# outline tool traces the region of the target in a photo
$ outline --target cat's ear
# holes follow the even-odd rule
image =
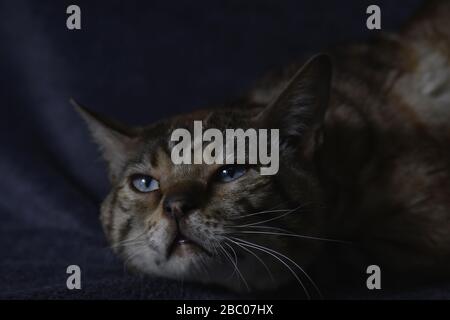
[[[129,128],[112,120],[105,118],[94,112],[89,110],[72,99],[71,98],[70,102],[85,121],[94,140],[99,147],[105,160],[107,161],[109,169],[109,177],[113,183],[120,172],[135,149],[138,143],[138,139],[136,133],[132,128]]]
[[[321,126],[328,103],[332,71],[332,66],[329,56],[324,54],[320,54],[313,57],[293,76],[284,89],[275,100],[268,105],[257,117],[260,126],[271,128],[279,128],[280,132],[280,148],[307,144],[312,145],[304,139],[314,139],[314,132]]]

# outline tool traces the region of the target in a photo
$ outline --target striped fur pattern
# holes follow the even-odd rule
[[[152,275],[220,285],[237,290],[266,290],[294,281],[310,296],[315,284],[303,269],[317,258],[324,244],[333,240],[349,240],[356,243],[380,265],[400,271],[408,263],[408,270],[422,272],[429,270],[447,272],[450,260],[450,54],[450,5],[444,1],[438,1],[424,9],[400,34],[383,36],[369,43],[338,48],[330,53],[331,59],[321,54],[312,59],[297,73],[295,67],[266,78],[249,95],[232,106],[197,111],[140,128],[128,128],[106,120],[83,108],[79,108],[108,163],[112,189],[101,207],[101,223],[114,251],[123,258],[128,267]],[[274,176],[260,176],[257,165],[248,167],[244,176],[229,183],[216,183],[213,178],[221,165],[174,165],[170,160],[172,130],[183,127],[192,130],[193,120],[202,120],[204,128],[280,128],[280,172]],[[176,223],[164,214],[163,200],[174,192],[184,192],[199,205]],[[148,174],[159,181],[159,190],[144,194],[135,192],[129,183],[133,174]],[[173,254],[168,254],[178,228],[195,244],[178,247]]]

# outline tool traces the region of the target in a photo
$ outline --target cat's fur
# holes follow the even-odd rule
[[[112,189],[102,205],[101,220],[106,234],[115,251],[127,261],[127,265],[152,275],[217,284],[236,289],[270,289],[292,281],[311,282],[299,267],[307,267],[318,257],[326,241],[275,234],[289,232],[271,228],[282,228],[299,235],[349,240],[380,266],[399,271],[447,273],[450,266],[450,75],[450,3],[438,0],[424,10],[398,35],[386,35],[368,44],[350,46],[332,51],[330,56],[317,55],[294,75],[289,70],[266,79],[245,99],[230,108],[204,110],[162,121],[144,128],[127,128],[105,120],[83,108],[79,108],[109,164]],[[220,165],[173,165],[170,158],[170,134],[176,128],[192,128],[193,120],[203,120],[204,128],[280,128],[280,171],[274,176],[261,176],[257,167],[250,167],[243,177],[228,183],[216,183],[213,178]],[[173,194],[184,194],[193,204],[193,209],[176,223],[164,213],[163,200]],[[142,194],[135,192],[130,185],[130,176],[136,173],[150,175],[159,181],[160,190]],[[182,245],[174,254],[166,256],[178,229],[202,247]],[[263,246],[256,248],[234,238],[238,238]]]

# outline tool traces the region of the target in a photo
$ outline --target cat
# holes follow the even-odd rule
[[[377,265],[401,274],[408,272],[419,274],[446,274],[450,265],[450,29],[450,2],[434,1],[427,6],[398,34],[386,34],[364,44],[346,46],[312,57],[299,69],[296,65],[266,77],[246,96],[226,108],[201,110],[167,119],[145,127],[129,127],[107,119],[79,105],[75,106],[85,120],[107,163],[112,188],[101,207],[101,223],[113,250],[124,259],[129,267],[145,274],[222,286],[238,291],[267,291],[295,282],[310,297],[317,286],[307,271],[331,248],[354,246]],[[272,176],[259,174],[258,165],[172,164],[170,156],[172,131],[178,128],[192,129],[194,120],[202,120],[204,128],[278,128],[280,133],[280,161],[278,174]]]

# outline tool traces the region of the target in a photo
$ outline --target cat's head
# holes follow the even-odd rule
[[[148,274],[184,280],[219,284],[236,289],[262,289],[274,287],[303,276],[293,262],[305,265],[313,258],[318,241],[292,235],[319,235],[321,222],[320,195],[314,171],[314,156],[321,143],[321,126],[328,99],[331,71],[331,66],[327,56],[319,55],[310,60],[292,79],[278,97],[267,106],[243,104],[229,108],[200,111],[156,123],[147,127],[130,128],[102,119],[97,115],[79,106],[79,110],[85,119],[108,164],[112,190],[102,204],[101,220],[107,237],[114,250],[126,261],[126,265]],[[193,120],[202,120],[204,129],[254,128],[279,129],[280,155],[279,171],[274,175],[260,175],[259,165],[173,164],[170,153],[174,145],[170,134],[179,128],[193,129]]]

